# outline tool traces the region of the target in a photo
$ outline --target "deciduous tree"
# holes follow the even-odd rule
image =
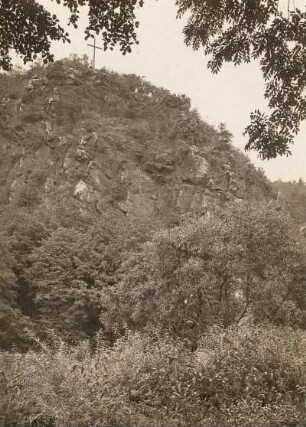
[[[7,70],[11,68],[12,64],[10,53],[13,48],[23,59],[25,63],[36,59],[39,53],[45,63],[52,61],[54,57],[51,51],[51,42],[58,40],[65,42],[70,42],[69,35],[61,25],[57,16],[49,12],[45,6],[44,2],[33,0],[1,0],[0,5],[0,68]],[[86,39],[95,34],[102,34],[105,49],[113,49],[115,45],[119,45],[123,54],[131,51],[131,45],[137,42],[135,30],[139,25],[135,15],[136,8],[143,5],[143,0],[130,0],[126,1],[114,0],[101,1],[93,0],[55,0],[57,4],[62,4],[70,10],[69,26],[77,27],[80,7],[87,6],[89,21],[85,31]]]
[[[306,100],[304,92],[306,80],[306,74],[304,65],[306,57],[306,13],[294,6],[290,9],[290,2],[280,2],[276,0],[178,0],[179,15],[188,14],[189,18],[184,31],[186,43],[196,50],[203,48],[206,55],[211,56],[207,66],[214,73],[218,73],[225,62],[232,62],[235,66],[255,60],[259,61],[261,70],[266,83],[265,97],[271,110],[271,115],[255,110],[251,115],[251,123],[247,127],[245,133],[250,138],[245,148],[257,150],[260,156],[267,159],[290,154],[290,145],[298,132],[300,122],[306,118]],[[288,6],[285,10],[281,9],[284,3]]]
[[[61,227],[53,232],[51,236],[43,241],[40,246],[34,249],[28,260],[30,266],[25,273],[27,281],[32,286],[38,313],[38,322],[43,331],[53,330],[59,336],[74,342],[92,336],[100,327],[99,319],[100,301],[99,295],[103,287],[108,283],[106,251],[102,236],[97,232],[85,232]]]
[[[7,238],[4,233],[0,233],[0,325],[0,348],[8,348],[13,345],[24,344],[26,339],[25,332],[25,328],[30,327],[30,322],[28,318],[22,314],[17,302],[17,298],[18,288],[15,275],[12,269],[13,263],[13,259],[9,251],[9,243]]]
[[[209,218],[201,218],[185,225],[157,233],[151,242],[144,245],[142,252],[133,255],[126,265],[119,284],[105,291],[107,304],[105,318],[109,325],[117,324],[131,328],[142,328],[148,325],[153,325],[169,330],[176,335],[198,337],[209,325],[220,323],[226,326],[242,321],[248,315],[259,321],[270,321],[278,323],[299,323],[300,309],[295,305],[292,289],[296,272],[301,261],[301,249],[295,236],[290,218],[276,206],[264,204],[232,203],[222,213],[216,212]]]

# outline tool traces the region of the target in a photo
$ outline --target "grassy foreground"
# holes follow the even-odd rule
[[[4,424],[27,423],[35,425],[74,426],[123,426],[236,425],[288,425],[295,422],[299,425],[305,417],[305,361],[306,347],[304,331],[268,326],[248,326],[225,329],[214,327],[203,336],[196,351],[190,353],[183,344],[166,337],[158,337],[157,333],[129,333],[112,347],[107,346],[101,341],[93,352],[86,341],[73,348],[59,343],[52,348],[40,344],[41,348],[27,353],[0,353],[1,378],[0,397],[1,420]]]

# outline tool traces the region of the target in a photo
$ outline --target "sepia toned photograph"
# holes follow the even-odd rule
[[[0,0],[0,427],[306,427],[306,0]]]

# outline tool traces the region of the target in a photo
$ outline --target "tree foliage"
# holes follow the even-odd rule
[[[25,274],[27,281],[32,288],[35,295],[35,302],[37,306],[39,324],[44,331],[52,330],[60,336],[75,342],[82,338],[92,336],[101,326],[99,322],[100,298],[101,289],[108,284],[108,265],[105,245],[100,233],[90,231],[86,232],[60,227],[48,238],[43,241],[40,246],[34,249],[28,260],[30,265]]]
[[[25,63],[35,60],[40,53],[45,64],[55,58],[51,52],[51,42],[58,40],[65,42],[70,42],[69,35],[61,25],[57,16],[49,12],[44,5],[35,0],[1,0],[0,5],[0,68],[7,70],[12,67],[11,49],[15,50],[23,59]],[[131,0],[123,2],[118,0],[105,1],[89,0],[55,0],[57,4],[62,4],[70,10],[69,24],[76,28],[78,21],[80,7],[87,6],[89,21],[85,31],[86,39],[94,34],[102,34],[105,49],[113,49],[115,45],[119,45],[123,54],[131,51],[131,45],[137,42],[135,30],[139,24],[135,16],[135,8],[143,5],[143,0]]]
[[[68,35],[65,31],[59,24],[58,18],[47,11],[44,7],[34,0],[26,0],[21,2],[18,0],[2,0],[0,3],[0,67],[6,70],[10,69],[12,65],[12,59],[10,55],[11,49],[15,50],[17,54],[21,55],[25,63],[36,59],[38,54],[41,54],[44,62],[52,61],[54,56],[50,53],[51,41],[56,40],[68,41]]]
[[[13,258],[9,251],[9,242],[7,236],[1,232],[0,237],[0,322],[1,326],[0,331],[0,347],[7,348],[13,345],[21,344],[23,341],[26,327],[30,325],[29,319],[24,316],[18,306],[17,299],[18,288],[17,284],[16,277],[13,271]]]
[[[144,246],[142,252],[133,255],[127,263],[122,275],[122,280],[116,286],[106,290],[106,312],[104,316],[109,325],[117,324],[133,328],[141,328],[146,325],[153,325],[170,331],[175,335],[194,340],[209,326],[217,323],[228,326],[250,316],[260,322],[269,320],[278,323],[300,323],[301,310],[295,305],[293,288],[295,275],[301,260],[301,249],[293,231],[291,221],[285,213],[272,206],[241,203],[229,205],[222,213],[215,212],[209,219],[203,218],[179,227],[157,233],[151,242]]]
[[[208,66],[214,74],[219,72],[224,62],[231,62],[236,65],[258,59],[266,84],[265,96],[271,111],[270,115],[257,109],[251,113],[251,121],[244,132],[248,137],[247,149],[255,149],[263,159],[270,159],[278,155],[290,155],[290,146],[299,130],[300,122],[306,118],[306,99],[304,93],[306,74],[304,65],[306,57],[306,13],[295,7],[289,11],[290,0],[286,11],[282,10],[278,0],[202,0],[176,0],[179,18],[187,13],[188,22],[184,30],[186,44],[196,50],[203,48],[206,55],[211,56]],[[49,13],[45,6],[34,0],[1,0],[0,5],[0,68],[7,70],[13,65],[10,53],[12,49],[23,58],[24,62],[32,61],[41,53],[44,62],[52,61],[51,43],[54,39],[69,43],[69,35],[60,24],[57,16]],[[82,0],[56,0],[56,2],[68,8],[70,12],[69,25],[77,27],[80,9],[87,5],[89,21],[85,31],[86,39],[96,34],[102,36],[105,50],[119,46],[123,54],[130,52],[133,44],[138,43],[136,31],[139,25],[136,16],[136,10],[144,4],[144,0],[113,1]]]
[[[279,155],[290,155],[290,145],[298,132],[300,122],[306,118],[306,100],[304,92],[306,77],[304,64],[306,57],[306,13],[295,7],[289,11],[289,0],[287,12],[282,11],[278,0],[216,0],[204,0],[200,2],[196,0],[178,0],[179,15],[189,14],[188,22],[184,30],[186,44],[197,50],[204,47],[205,54],[211,57],[208,63],[208,68],[214,73],[218,73],[225,62],[231,62],[236,65],[243,63],[248,63],[252,60],[258,60],[266,83],[265,96],[272,111],[270,115],[256,110],[251,115],[251,123],[247,127],[245,133],[249,139],[245,149],[255,149],[263,159],[273,158]]]

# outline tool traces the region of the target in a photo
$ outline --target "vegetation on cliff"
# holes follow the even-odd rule
[[[280,0],[247,1],[176,0],[175,4],[178,8],[177,19],[187,14],[188,20],[183,32],[186,44],[196,50],[203,49],[204,53],[209,56],[208,67],[212,72],[218,73],[225,62],[232,62],[235,66],[258,59],[266,86],[265,97],[271,110],[270,115],[257,110],[251,113],[251,123],[247,127],[245,133],[249,138],[246,148],[256,150],[262,158],[267,159],[290,154],[290,146],[299,130],[300,122],[305,119],[305,96],[304,91],[306,76],[304,67],[306,42],[304,37],[306,13],[288,0],[286,9]],[[55,40],[69,42],[69,35],[60,24],[58,17],[50,13],[45,4],[35,0],[25,0],[21,2],[17,0],[3,0],[0,5],[0,69],[9,70],[12,65],[11,51],[14,50],[26,63],[35,60],[40,53],[45,64],[55,59],[51,52],[51,42]],[[133,44],[138,43],[136,31],[139,26],[136,16],[137,9],[144,5],[144,0],[109,1],[83,0],[57,0],[57,4],[62,4],[70,13],[68,23],[77,29],[80,11],[85,5],[89,20],[85,30],[86,38],[100,36],[105,50],[118,46],[123,54],[131,52]]]
[[[303,387],[302,354],[305,350],[305,280],[303,276],[305,245],[299,214],[288,211],[263,173],[252,165],[246,156],[232,146],[230,133],[223,124],[217,130],[202,121],[187,98],[156,87],[134,75],[123,76],[104,70],[91,70],[85,59],[72,58],[45,67],[37,66],[26,74],[0,75],[0,129],[1,235],[0,288],[1,302],[0,359],[3,369],[0,407],[6,423],[50,423],[56,425],[160,425],[200,425],[229,422],[242,423],[298,421],[303,417]]]

